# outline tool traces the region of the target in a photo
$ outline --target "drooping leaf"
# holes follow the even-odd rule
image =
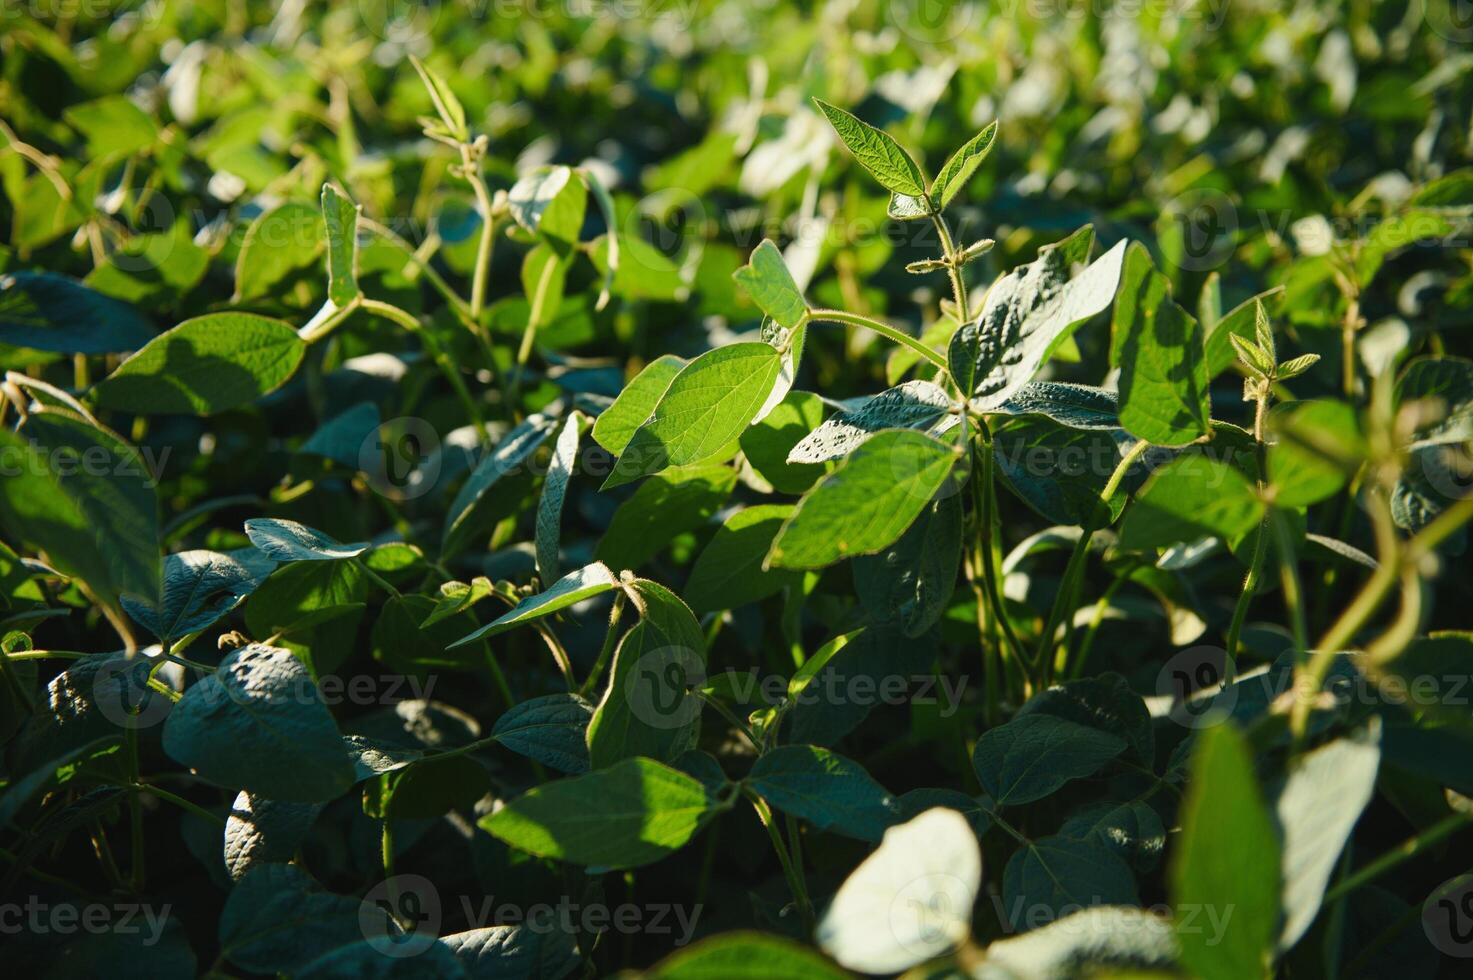
[[[775,540],[766,563],[771,567],[794,568],[820,568],[854,555],[875,553],[889,546],[905,531],[935,495],[956,462],[956,454],[946,444],[913,430],[886,430],[871,437],[804,497]]]
[[[809,745],[786,745],[769,751],[756,762],[746,780],[746,785],[775,808],[813,824],[816,828],[867,841],[879,841],[890,826],[900,819],[895,798],[858,763],[829,750]]]
[[[894,544],[874,555],[857,557],[853,565],[856,594],[873,617],[880,619],[890,618],[899,623],[906,637],[916,637],[931,628],[943,615],[956,587],[963,537],[962,495],[955,486],[945,485],[911,526]]]
[[[609,869],[631,868],[654,862],[683,847],[722,807],[697,780],[650,759],[627,759],[603,770],[539,785],[479,821],[481,827],[519,850],[576,864]]]
[[[977,840],[965,818],[954,810],[937,807],[886,831],[878,849],[853,871],[838,890],[816,933],[817,944],[844,966],[870,974],[893,974],[942,954],[968,938],[972,911],[981,882],[981,855]]]
[[[926,181],[919,168],[902,147],[891,137],[848,112],[817,99],[813,100],[860,164],[884,187],[899,194],[920,198],[926,195]]]
[[[759,308],[784,328],[792,330],[801,324],[807,312],[807,304],[787,267],[779,250],[770,239],[764,239],[753,252],[748,263],[733,274],[735,280],[744,287]]]
[[[857,408],[836,414],[806,436],[791,449],[787,457],[788,464],[820,463],[846,456],[877,431],[906,428],[934,433],[941,423],[952,417],[952,400],[940,387],[928,381],[911,380],[873,396]]]
[[[248,871],[229,893],[219,920],[220,957],[252,973],[296,972],[317,959],[339,949],[365,942],[364,925],[377,926],[387,936],[388,916],[373,905],[365,912],[359,898],[322,891],[306,872],[294,865],[267,862]],[[360,924],[360,914],[373,917]]]
[[[233,802],[226,823],[224,838],[224,862],[231,879],[238,880],[254,867],[268,863],[285,863],[292,859],[322,809],[321,804],[284,802],[267,799],[243,790]]]
[[[272,318],[244,312],[219,312],[192,318],[154,338],[95,387],[96,402],[103,408],[139,414],[211,415],[252,402],[284,385],[298,369],[307,347],[291,324]]]
[[[0,427],[0,442],[8,467],[0,483],[0,518],[12,539],[42,548],[60,571],[78,576],[108,601],[126,591],[151,601],[160,594],[161,572],[157,491],[154,477],[139,452],[112,432],[64,410],[49,410],[30,414],[18,431]]]
[[[275,562],[254,548],[229,553],[195,550],[168,555],[163,564],[162,599],[158,602],[131,595],[122,596],[122,606],[129,615],[161,640],[167,642],[209,626],[225,615],[260,586],[275,568]]]
[[[442,548],[458,544],[458,534],[469,522],[475,509],[484,496],[504,477],[521,467],[549,437],[557,427],[557,416],[546,413],[534,413],[510,430],[478,464],[462,485],[449,509],[442,536]]]
[[[1155,913],[1132,906],[1097,906],[1077,911],[1031,931],[990,943],[985,952],[982,977],[1027,977],[1042,980],[1064,980],[1085,974],[1129,976],[1132,971],[1170,970],[1176,966],[1177,946],[1170,922]]]
[[[1166,842],[1166,832],[1159,814],[1147,803],[1138,800],[1122,803],[1101,802],[1087,806],[1075,812],[1059,829],[1059,836],[1077,839],[1093,839],[1109,848],[1139,872],[1150,872],[1157,867]]]
[[[698,621],[682,600],[667,588],[649,580],[633,579],[625,587],[642,620],[625,634],[614,653],[608,685],[588,725],[587,740],[591,767],[601,769],[625,759],[641,756],[669,763],[695,747],[699,732],[702,702],[694,690],[705,678],[706,641]]]
[[[1071,780],[1092,775],[1126,749],[1125,739],[1051,714],[1037,712],[1021,716],[985,732],[977,741],[973,756],[973,765],[981,785],[998,806],[1019,805],[1047,797]]]
[[[1029,382],[993,410],[998,415],[1042,415],[1059,424],[1071,428],[1091,430],[1111,430],[1120,428],[1119,401],[1116,393],[1083,385],[1052,382]]]
[[[543,582],[554,582],[560,576],[559,553],[561,538],[561,518],[564,500],[577,460],[579,441],[584,422],[581,413],[572,412],[558,436],[539,500],[536,521],[535,543],[538,574]]]
[[[1045,714],[1109,734],[1125,741],[1128,753],[1139,765],[1148,769],[1154,767],[1155,745],[1151,716],[1143,698],[1132,690],[1122,674],[1111,671],[1095,677],[1067,681],[1043,691],[1024,704],[1015,717],[1027,717],[1034,714]]]
[[[1105,507],[1103,493],[1130,440],[1121,431],[1064,427],[1041,415],[1029,415],[1014,420],[998,430],[994,438],[994,456],[1004,484],[1050,522],[1066,525],[1098,526],[1112,522],[1124,509],[1127,495],[1117,492]]]
[[[1216,931],[1199,922],[1177,921],[1177,932],[1183,966],[1207,980],[1217,980],[1264,975],[1278,932],[1280,882],[1278,837],[1255,775],[1247,745],[1231,724],[1219,724],[1198,734],[1181,815],[1181,839],[1174,844],[1169,876],[1171,898],[1175,908],[1235,910]]]
[[[529,621],[550,615],[583,601],[614,589],[618,584],[618,579],[608,567],[598,561],[566,575],[541,593],[523,599],[510,611],[451,645],[456,647],[500,633]]]
[[[163,748],[174,760],[199,772],[202,777],[223,786],[245,789],[269,799],[293,802],[322,802],[340,795],[353,783],[353,769],[335,723],[306,667],[288,651],[253,643],[228,653],[214,673],[189,688],[169,715],[164,727]]]
[[[294,521],[272,518],[252,518],[245,522],[244,529],[251,542],[266,557],[278,562],[343,560],[360,556],[370,548],[367,542],[344,544],[324,533]]]
[[[1282,835],[1282,907],[1286,916],[1277,941],[1280,951],[1293,947],[1313,924],[1341,853],[1374,792],[1381,755],[1380,744],[1381,726],[1379,718],[1350,734],[1321,746],[1293,761],[1273,807]]]
[[[113,353],[140,349],[157,335],[149,321],[131,305],[96,291],[70,278],[47,272],[18,271],[0,275],[0,343],[39,350],[71,354]]]
[[[550,918],[516,925],[488,926],[440,937],[438,943],[449,948],[469,980],[562,980],[582,965],[575,937]]]
[[[713,459],[738,438],[764,405],[781,368],[781,355],[766,343],[739,343],[711,350],[686,365],[669,385],[652,412],[628,442],[602,489],[614,488],[671,466],[687,466]]]

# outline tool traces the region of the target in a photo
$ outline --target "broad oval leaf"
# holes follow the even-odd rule
[[[121,605],[131,617],[163,641],[168,642],[209,626],[225,615],[260,586],[275,568],[275,562],[253,547],[228,553],[194,550],[168,555],[163,564],[162,599],[157,603],[141,597],[124,594]]]
[[[683,358],[667,354],[650,362],[622,389],[612,405],[599,414],[592,431],[593,438],[605,449],[616,456],[622,453],[633,435],[650,416],[671,382],[687,363]]]
[[[312,265],[317,261],[325,246],[326,230],[322,211],[306,202],[288,201],[263,212],[249,226],[242,240],[235,271],[235,301],[248,300],[269,295],[272,289],[295,273]]]
[[[926,181],[919,168],[902,147],[886,133],[862,121],[852,114],[815,98],[817,106],[858,161],[882,186],[896,193],[918,198],[926,196]]]
[[[519,925],[488,926],[440,937],[438,943],[449,948],[469,980],[561,980],[583,964],[574,936],[551,919],[534,921]]]
[[[782,367],[782,358],[775,349],[766,343],[748,342],[717,348],[693,360],[674,378],[649,417],[631,437],[602,489],[617,487],[672,466],[690,465],[713,459],[736,440],[757,415],[767,399]]]
[[[706,524],[723,506],[736,485],[738,471],[725,464],[705,464],[686,467],[672,467],[650,477],[614,513],[607,530],[595,549],[596,559],[618,569],[636,569],[644,565],[677,536]]]
[[[268,863],[285,863],[293,858],[322,808],[319,803],[298,803],[270,800],[243,790],[233,802],[226,823],[224,838],[224,863],[231,878],[237,881],[254,867]]]
[[[715,533],[695,562],[683,590],[685,600],[697,614],[735,608],[757,601],[777,592],[794,579],[790,573],[762,568],[764,561],[777,534],[794,509],[793,505],[763,504],[735,511]]]
[[[777,935],[752,931],[734,930],[702,941],[674,953],[658,963],[645,975],[648,980],[846,980],[850,975],[807,947]]]
[[[509,845],[536,855],[603,869],[633,868],[656,861],[684,846],[719,809],[725,808],[696,779],[649,759],[635,758],[580,776],[546,783],[534,788],[479,821],[481,827]]]
[[[1205,536],[1217,536],[1231,543],[1256,528],[1263,513],[1263,505],[1245,476],[1233,466],[1205,456],[1190,454],[1181,457],[1156,470],[1143,486],[1126,515],[1121,531],[1121,546],[1132,550],[1156,548],[1195,541]]]
[[[272,318],[239,311],[205,314],[186,321],[154,338],[96,387],[95,396],[99,407],[139,414],[175,414],[210,415],[253,402],[280,387],[294,375],[308,346],[289,323]]]
[[[1029,382],[1021,387],[1003,403],[995,408],[994,413],[1002,415],[1042,415],[1059,424],[1070,428],[1112,430],[1120,428],[1118,395],[1114,392],[1079,384],[1051,382]]]
[[[764,239],[752,253],[748,263],[733,274],[733,278],[744,287],[760,309],[784,328],[794,330],[800,325],[807,313],[807,304],[786,265],[780,251],[770,239]]]
[[[489,736],[511,750],[564,773],[577,774],[589,771],[587,731],[594,707],[576,693],[562,693],[533,698],[515,705],[497,719]]]
[[[168,716],[163,733],[164,749],[173,759],[219,785],[248,790],[270,799],[297,802],[323,802],[344,793],[353,782],[354,770],[335,723],[306,667],[289,651],[253,643],[228,653],[214,673],[189,688]]]
[[[766,560],[769,567],[796,568],[821,568],[850,556],[876,553],[895,542],[934,497],[958,458],[954,451],[944,443],[913,430],[886,430],[871,437],[806,495],[781,530]]]
[[[533,413],[506,434],[491,452],[480,461],[462,485],[450,507],[442,535],[442,549],[459,544],[458,535],[468,524],[479,502],[493,486],[528,460],[557,427],[557,417],[549,413]]]
[[[895,798],[858,763],[829,750],[809,745],[787,745],[772,750],[759,758],[744,784],[777,809],[813,824],[816,828],[867,841],[880,841],[888,828],[899,820],[900,814]]]
[[[789,464],[820,463],[846,456],[876,432],[886,429],[913,429],[934,434],[944,421],[954,419],[952,398],[938,386],[925,380],[910,380],[869,398],[856,408],[838,413],[821,424],[793,447],[786,458]]]
[[[157,334],[150,323],[134,306],[98,292],[70,278],[47,272],[18,271],[0,276],[0,344],[68,354],[100,354],[136,350],[148,344]]]
[[[973,906],[981,883],[982,859],[976,837],[966,819],[955,810],[936,807],[902,824],[888,828],[878,848],[848,876],[834,897],[816,932],[817,944],[844,966],[869,974],[894,974],[950,950],[969,937]]]
[[[1025,843],[1008,861],[1002,876],[1004,908],[1027,911],[1029,921],[1012,921],[1013,928],[1024,928],[1038,924],[1038,919],[1053,921],[1072,910],[1099,905],[1131,905],[1138,901],[1136,885],[1131,869],[1114,851],[1098,840],[1051,836]]]
[[[1071,780],[1091,776],[1125,749],[1126,741],[1115,735],[1049,714],[1035,713],[1017,717],[984,733],[977,741],[973,756],[973,766],[982,787],[998,806],[1023,804],[1047,797]]]

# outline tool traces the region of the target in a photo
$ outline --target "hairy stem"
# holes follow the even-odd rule
[[[841,310],[825,309],[810,309],[805,316],[806,322],[831,322],[868,328],[896,343],[911,349],[939,368],[943,373],[948,372],[948,366],[945,358],[919,340],[896,327],[874,318]]]

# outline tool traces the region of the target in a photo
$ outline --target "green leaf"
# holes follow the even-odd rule
[[[484,927],[440,937],[438,943],[450,949],[470,980],[561,980],[582,965],[575,938],[558,924],[535,920],[524,925],[505,925]]]
[[[1294,759],[1273,808],[1282,832],[1282,906],[1285,916],[1277,945],[1282,952],[1294,946],[1314,922],[1333,873],[1356,824],[1374,794],[1381,757],[1381,722],[1374,715],[1365,726]]]
[[[168,716],[163,733],[164,749],[173,759],[219,785],[245,789],[276,801],[315,802],[330,800],[346,791],[353,781],[353,769],[335,723],[306,667],[288,651],[253,643],[226,654],[214,673],[189,688]]]
[[[595,562],[566,575],[541,593],[523,599],[512,609],[502,616],[451,645],[456,647],[498,634],[527,622],[550,615],[583,601],[614,589],[618,584],[618,579],[610,569],[600,562]]]
[[[575,693],[562,693],[533,698],[515,705],[499,717],[491,732],[491,737],[513,751],[564,773],[577,774],[589,771],[589,753],[586,738],[594,708],[585,699]]]
[[[535,234],[543,232],[543,220],[551,213],[551,224],[547,231],[554,238],[563,238],[567,236],[578,191],[572,191],[559,208],[555,210],[555,205],[564,192],[576,185],[583,191],[582,205],[577,206],[578,223],[581,227],[583,209],[586,205],[586,191],[571,168],[564,166],[538,167],[517,181],[508,192],[508,203],[512,217],[525,230]]]
[[[249,313],[224,312],[194,317],[154,338],[95,388],[96,403],[103,408],[139,414],[210,415],[253,402],[280,387],[294,375],[307,349],[296,330],[284,321]]]
[[[1143,768],[1154,768],[1155,746],[1151,716],[1143,698],[1132,690],[1122,674],[1110,671],[1095,677],[1072,680],[1053,686],[1029,700],[1020,708],[1016,717],[1026,717],[1032,714],[1045,714],[1103,732],[1125,741],[1128,755]]]
[[[458,615],[469,610],[477,603],[493,594],[495,588],[487,576],[476,576],[469,584],[457,581],[446,582],[441,584],[434,611],[422,622],[422,627],[427,627],[447,618]]]
[[[651,414],[630,439],[602,489],[611,489],[672,466],[692,465],[715,458],[741,435],[763,406],[782,367],[781,356],[769,344],[752,342],[729,345],[707,352],[689,363],[672,381]]]
[[[329,302],[339,309],[347,306],[362,293],[357,281],[358,261],[357,223],[361,208],[349,199],[339,194],[331,184],[324,184],[321,193],[321,203],[327,244],[328,288]]]
[[[546,325],[556,317],[563,301],[569,260],[557,252],[552,245],[542,242],[526,254],[521,269],[521,282],[529,304],[529,311],[527,328],[534,331]]]
[[[366,442],[377,435],[383,421],[378,406],[372,402],[364,401],[358,403],[323,423],[297,450],[298,454],[319,456],[356,470],[362,466]]]
[[[535,544],[538,575],[541,581],[554,582],[560,574],[559,553],[561,534],[561,517],[565,496],[577,459],[580,436],[584,421],[583,416],[576,411],[570,414],[556,441],[552,458],[545,478],[536,516]]]
[[[820,465],[787,463],[787,457],[794,446],[821,424],[823,415],[823,400],[811,392],[791,391],[765,415],[745,430],[740,437],[740,445],[749,465],[779,493],[798,495],[807,491],[826,470]]]
[[[1177,927],[1182,963],[1192,974],[1208,980],[1234,980],[1265,975],[1278,931],[1280,878],[1278,836],[1254,774],[1252,758],[1244,738],[1228,723],[1204,729],[1197,735],[1181,814],[1182,834],[1174,846],[1169,878],[1171,899],[1176,909],[1218,909],[1222,927],[1214,931],[1198,921],[1179,920]],[[1221,914],[1226,908],[1234,911],[1229,919]]]
[[[642,620],[624,635],[616,650],[607,687],[588,726],[587,738],[591,768],[601,769],[625,759],[641,756],[669,763],[696,746],[703,703],[694,690],[705,680],[705,637],[693,613],[678,596],[660,584],[636,578],[625,586]]]
[[[683,591],[686,600],[695,612],[703,613],[735,608],[758,601],[777,592],[795,579],[791,573],[763,569],[763,563],[778,532],[795,508],[791,505],[765,504],[745,508],[732,513],[712,537],[693,565]]]
[[[946,207],[959,191],[963,189],[990,151],[995,139],[998,124],[994,121],[987,126],[959,149],[946,161],[934,182],[930,194],[931,205],[937,212]]]
[[[1122,241],[1071,279],[1071,264],[1085,259],[1093,242],[1093,229],[1087,226],[1065,240],[1043,248],[1034,262],[1014,270],[994,284],[977,319],[961,325],[952,337],[947,359],[954,379],[973,396],[970,402],[976,411],[988,412],[1007,402],[1070,335],[1077,326],[1109,306],[1119,282],[1126,243]]]
[[[1462,357],[1442,356],[1434,358],[1418,358],[1410,363],[1396,381],[1395,401],[1400,407],[1415,402],[1424,402],[1431,411],[1420,418],[1413,440],[1413,448],[1463,442],[1473,437],[1473,361]]]
[[[1156,446],[1185,446],[1209,434],[1210,403],[1202,331],[1195,319],[1171,299],[1170,280],[1154,269],[1148,251],[1136,242],[1127,251],[1115,315],[1112,345],[1112,361],[1120,366],[1120,422],[1127,432]]]
[[[151,323],[134,306],[98,292],[70,278],[45,272],[21,271],[0,275],[0,343],[37,350],[71,354],[113,353],[138,349],[149,343],[156,335]]]
[[[370,637],[370,648],[374,659],[404,674],[418,674],[428,670],[450,670],[472,668],[478,664],[473,651],[449,652],[447,648],[477,624],[475,618],[465,613],[442,618],[431,624],[429,619],[436,609],[436,601],[427,595],[410,593],[388,598],[380,610]]]
[[[733,278],[744,287],[758,307],[785,329],[794,330],[801,324],[807,313],[807,304],[786,265],[781,252],[770,239],[764,239],[752,253],[748,263],[733,274]]]
[[[1221,317],[1207,333],[1204,342],[1204,354],[1209,378],[1215,378],[1232,365],[1237,357],[1232,338],[1249,339],[1254,335],[1258,308],[1261,304],[1271,312],[1281,299],[1284,287],[1275,287],[1246,300]]]
[[[604,869],[631,868],[654,862],[683,847],[713,816],[730,805],[719,802],[695,779],[652,760],[639,758],[625,760],[603,770],[539,785],[479,821],[481,827],[510,846],[541,856]]]
[[[0,517],[12,539],[43,549],[59,571],[81,578],[107,602],[126,591],[151,601],[161,593],[160,533],[155,479],[139,453],[115,434],[66,411],[55,409],[31,413],[18,431],[0,427],[0,446],[6,458],[6,473],[0,480]]]
[[[864,122],[848,112],[814,98],[815,103],[860,164],[884,187],[896,193],[918,198],[926,196],[926,181],[918,166],[895,140],[882,131]]]
[[[1135,882],[1128,865],[1112,850],[1097,840],[1051,836],[1029,842],[1014,853],[1004,869],[1002,881],[1004,908],[1027,910],[1030,921],[1011,923],[1017,929],[1036,923],[1041,911],[1048,921],[1055,921],[1070,910],[1097,905],[1132,905],[1139,902]]]
[[[1344,402],[1325,400],[1291,402],[1274,407],[1268,418],[1269,426],[1279,437],[1268,448],[1267,469],[1274,487],[1275,503],[1282,507],[1305,507],[1336,494],[1358,468],[1366,450],[1355,409]]]
[[[1153,973],[1132,973],[1128,971],[1171,970],[1176,966],[1177,948],[1170,922],[1150,911],[1130,906],[1097,906],[1080,910],[1036,929],[988,944],[983,962],[983,970],[996,971],[999,976],[1063,980],[1079,976],[1157,976]]]
[[[638,487],[634,494],[615,511],[608,528],[595,550],[595,558],[614,568],[633,569],[641,567],[678,535],[706,524],[725,503],[736,484],[737,472],[730,466],[722,464],[705,464],[686,467],[673,467],[653,476]]]
[[[786,745],[774,749],[759,757],[744,784],[775,808],[812,824],[815,828],[866,841],[879,841],[890,826],[898,821],[899,813],[895,798],[858,763],[834,752],[811,745]]]
[[[261,213],[247,229],[242,241],[235,268],[235,302],[269,296],[272,290],[297,272],[313,265],[323,251],[327,233],[322,211],[304,202],[289,201]]]
[[[804,661],[802,665],[794,672],[787,685],[788,699],[795,702],[833,658],[847,647],[851,641],[864,632],[865,626],[855,630],[833,637]]]
[[[671,382],[686,364],[685,360],[674,355],[665,354],[647,364],[621,391],[616,400],[597,417],[592,433],[594,440],[614,456],[621,454],[636,431],[650,416]]]
[[[1246,476],[1232,465],[1192,453],[1182,456],[1156,470],[1146,482],[1126,515],[1120,538],[1120,546],[1133,550],[1157,548],[1194,541],[1207,536],[1221,537],[1230,543],[1256,529],[1262,516],[1263,506]]]
[[[1050,382],[1029,382],[1020,388],[1002,404],[993,409],[996,415],[1042,415],[1063,426],[1078,429],[1114,430],[1120,428],[1118,395],[1114,392],[1078,384]]]
[[[676,952],[657,963],[645,976],[649,980],[846,980],[850,975],[812,950],[782,936],[752,931],[734,930],[709,938]]]
[[[853,566],[855,589],[861,604],[873,619],[897,621],[906,637],[916,637],[930,629],[943,615],[955,591],[963,537],[962,495],[958,485],[945,486],[911,526],[894,544],[874,555],[856,557]]]
[[[506,434],[489,454],[484,456],[463,483],[449,509],[442,535],[442,550],[453,550],[461,544],[461,532],[467,528],[474,511],[490,489],[504,477],[521,467],[557,428],[557,417],[551,414],[533,413]]]
[[[243,790],[231,805],[224,832],[224,862],[231,879],[237,881],[253,868],[263,864],[289,862],[295,855],[323,807],[317,803],[299,803],[270,800]]]
[[[958,459],[950,446],[912,430],[888,430],[872,436],[802,499],[774,542],[767,560],[768,567],[799,568],[822,568],[849,556],[878,553],[899,538],[935,495]]]
[[[250,869],[228,894],[219,919],[220,957],[251,973],[265,974],[297,971],[329,952],[365,942],[365,927],[377,926],[387,938],[389,926],[386,914],[354,897],[323,892],[306,872],[294,865],[269,863]]]
[[[916,197],[891,192],[887,208],[887,216],[895,220],[907,221],[928,219],[934,213],[930,201],[925,197]],[[936,263],[937,269],[946,267],[938,260],[925,260]],[[907,271],[914,271],[908,264]]]
[[[839,888],[817,930],[816,943],[844,966],[868,974],[894,974],[949,951],[969,938],[973,908],[981,883],[982,859],[977,840],[967,820],[955,810],[936,807],[886,831],[879,847],[856,868]]]
[[[1112,850],[1139,872],[1152,872],[1158,864],[1166,843],[1166,832],[1159,814],[1147,803],[1136,800],[1122,803],[1102,802],[1089,805],[1077,811],[1067,819],[1059,829],[1059,836],[1081,840],[1092,839]]]
[[[928,381],[910,380],[868,398],[859,407],[836,414],[806,436],[791,449],[786,460],[791,464],[816,464],[846,456],[876,432],[886,429],[914,429],[938,436],[943,423],[955,420],[952,400],[943,389]]]
[[[410,60],[428,92],[436,111],[444,125],[447,134],[453,138],[462,142],[468,142],[470,137],[465,111],[459,100],[443,78],[411,53]]]
[[[95,158],[109,156],[121,157],[135,154],[152,146],[159,136],[159,126],[144,110],[124,95],[109,95],[95,100],[70,106],[63,111],[63,119],[86,138],[88,157]]]
[[[1126,502],[1126,494],[1116,492],[1105,509],[1101,497],[1128,441],[1119,430],[1067,428],[1037,414],[1014,420],[999,429],[994,437],[994,456],[1005,485],[1051,523],[1094,527],[1108,524],[1121,514]]]
[[[226,554],[207,550],[192,550],[169,555],[164,559],[161,601],[125,594],[120,602],[127,613],[162,641],[168,642],[209,626],[228,613],[261,585],[275,568],[276,563],[252,547]]]
[[[245,521],[244,528],[248,538],[266,557],[278,562],[344,560],[362,555],[370,547],[367,542],[344,544],[324,533],[294,521],[271,518],[254,518]]]
[[[998,806],[1017,805],[1045,798],[1072,780],[1092,775],[1123,752],[1127,743],[1118,736],[1053,715],[1039,712],[1021,716],[985,732],[977,741],[973,756],[973,766],[982,787]]]

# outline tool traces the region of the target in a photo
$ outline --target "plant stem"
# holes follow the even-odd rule
[[[1420,833],[1409,838],[1338,882],[1327,891],[1323,903],[1327,905],[1338,900],[1442,840],[1473,820],[1473,813],[1463,812],[1454,812]]]
[[[224,818],[192,802],[169,791],[163,789],[152,783],[137,782],[130,787],[144,791],[160,799],[192,813],[206,820],[224,827],[226,822]]]
[[[402,595],[397,588],[370,569],[366,563],[360,558],[355,559],[355,563],[369,580],[383,589],[395,599],[402,599]]]
[[[803,921],[804,933],[811,933],[815,926],[815,916],[801,871],[793,862],[785,845],[775,825],[771,811],[765,801],[754,793],[746,791],[747,795],[770,838]]]
[[[460,148],[464,177],[469,182],[476,197],[483,224],[477,252],[475,269],[473,275],[470,314],[477,323],[484,308],[485,290],[492,254],[495,230],[495,219],[492,202],[477,160],[469,144],[462,144]]]
[[[937,231],[953,292],[953,297],[957,306],[959,323],[967,318],[969,312],[966,289],[960,266],[957,263],[957,252],[952,236],[943,216],[934,212],[931,216],[933,225]]]
[[[1290,613],[1292,633],[1298,657],[1304,656],[1308,648],[1307,627],[1301,583],[1294,557],[1294,548],[1288,521],[1282,512],[1274,508],[1270,513],[1270,519],[1275,535],[1276,552],[1279,558],[1281,583],[1285,605]]]
[[[1225,643],[1226,657],[1224,668],[1224,683],[1236,674],[1237,650],[1243,626],[1253,597],[1257,590],[1267,549],[1267,541],[1270,531],[1270,520],[1266,517],[1259,527],[1249,567],[1227,631]]]
[[[588,677],[578,692],[585,697],[590,697],[612,656],[618,636],[618,627],[626,600],[626,593],[620,588],[615,595],[610,612],[610,616],[605,638],[601,649]]]
[[[805,316],[805,322],[831,322],[868,328],[896,343],[911,349],[945,372],[949,370],[944,357],[920,341],[896,327],[870,317],[841,310],[825,309],[810,309]]]

